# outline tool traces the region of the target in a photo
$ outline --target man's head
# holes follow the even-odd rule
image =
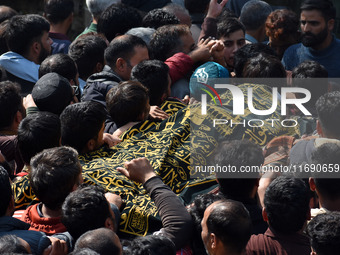
[[[218,23],[217,32],[217,37],[218,39],[223,41],[225,48],[224,53],[224,57],[226,62],[228,66],[232,68],[234,65],[234,56],[238,49],[245,45],[245,29],[244,25],[235,18],[228,18]]]
[[[169,12],[162,9],[154,9],[150,11],[149,11],[143,19],[143,25],[144,27],[148,27],[156,29],[162,26],[167,25],[175,24],[179,24],[179,20],[174,14],[170,13]]]
[[[41,64],[39,68],[39,78],[40,78],[45,75],[45,74],[54,72],[62,76],[67,79],[70,83],[72,85],[76,85],[79,83],[78,78],[78,72],[76,63],[74,61],[69,55],[61,53],[57,53],[59,54],[54,54],[46,58]]]
[[[146,43],[140,38],[136,36],[130,35],[125,35],[117,37],[113,40],[105,51],[105,59],[108,65],[124,80],[129,80],[130,78],[132,68],[140,62],[149,59],[148,49]]]
[[[174,244],[168,237],[161,235],[147,235],[149,236],[138,237],[134,239],[131,243],[128,248],[128,253],[132,255],[142,255],[146,254],[153,255],[159,254],[168,255],[175,255],[176,253],[176,248]]]
[[[151,54],[153,59],[164,61],[168,58],[177,53],[180,52],[187,54],[195,48],[195,43],[190,31],[189,27],[185,25],[168,25],[158,28],[157,30],[153,37],[153,38],[150,42],[150,47]]]
[[[18,144],[20,153],[25,164],[29,165],[31,158],[37,154],[45,149],[50,148],[56,147],[60,145],[61,130],[60,125],[60,121],[58,116],[52,113],[46,112],[40,112],[28,115],[20,124],[18,131]]]
[[[302,43],[307,47],[311,47],[315,49],[322,49],[328,46],[330,42],[332,35],[332,31],[334,27],[335,20],[336,14],[336,10],[334,5],[331,0],[325,0],[321,1],[317,0],[305,0],[300,7],[301,11],[301,16],[300,16],[302,36]],[[325,44],[327,40],[329,43]]]
[[[0,167],[0,192],[1,196],[0,203],[0,216],[12,216],[12,215],[14,211],[14,201],[11,187],[10,182],[9,176],[6,170],[1,166]]]
[[[234,59],[234,68],[236,76],[236,77],[240,78],[243,77],[243,69],[246,62],[251,58],[255,57],[261,53],[264,53],[272,56],[277,57],[277,55],[273,49],[267,45],[266,45],[262,43],[254,43],[252,44],[246,44],[239,49],[235,54]]]
[[[331,207],[336,207],[336,203],[340,200],[340,179],[336,178],[319,178],[317,173],[309,180],[311,190],[316,191],[322,202],[322,207],[328,207],[329,210],[334,209]],[[339,144],[331,143],[326,143],[316,149],[312,154],[312,164],[317,165],[329,165],[333,164],[334,166],[339,165],[340,161],[340,148]],[[325,177],[324,175],[320,177]]]
[[[150,105],[161,105],[164,100],[170,96],[171,92],[170,85],[171,87],[171,79],[169,75],[169,68],[164,62],[157,60],[146,60],[141,62],[132,69],[131,78],[133,80],[139,81],[141,83],[148,89],[149,95]]]
[[[77,40],[73,41],[69,48],[69,55],[76,63],[78,68],[79,76],[82,80],[86,81],[88,77],[94,73],[101,72],[104,66],[104,52],[107,46],[105,40],[99,36],[93,35],[85,35],[78,38]]]
[[[340,212],[328,212],[326,213],[317,215],[316,217],[311,220],[307,227],[307,233],[310,239],[310,243],[312,248],[312,252],[311,255],[328,255],[337,254],[340,249]]]
[[[241,170],[241,167],[249,166],[250,167],[255,166],[259,167],[264,163],[264,159],[261,148],[257,145],[250,141],[246,140],[236,140],[232,141],[225,141],[220,144],[214,157],[214,164],[221,166],[229,166],[227,165],[235,166],[237,170]],[[240,201],[247,200],[250,198],[254,198],[258,185],[259,175],[247,178],[238,179],[232,178],[234,179],[228,178],[225,174],[217,172],[217,179],[221,192],[226,198]]]
[[[36,105],[40,111],[47,111],[55,114],[60,115],[63,110],[74,100],[74,90],[71,86],[68,80],[62,76],[56,73],[47,73],[38,80],[33,88],[32,93],[32,97]]]
[[[99,21],[98,20],[100,16],[110,5],[119,3],[122,1],[120,0],[86,0],[86,4],[88,9],[92,16],[95,21]]]
[[[130,29],[134,27],[138,27],[142,26],[142,18],[137,9],[135,9],[126,5],[120,4],[113,4],[106,9],[101,15],[98,21],[98,25],[97,29],[98,33],[104,34],[109,42],[110,42],[116,37],[124,34]]]
[[[16,11],[10,7],[9,6],[1,5],[0,8],[0,23],[2,23],[4,21],[9,19],[14,16],[18,14],[17,11]]]
[[[106,98],[106,103],[108,112],[114,122],[120,127],[130,122],[143,121],[147,119],[150,109],[148,93],[148,89],[141,84],[140,82],[136,81],[125,81],[114,87],[107,93]]]
[[[186,8],[179,4],[174,3],[170,3],[168,4],[162,8],[164,10],[175,15],[179,20],[180,24],[184,24],[189,26],[190,28],[192,24],[190,14],[189,16],[189,12]]]
[[[242,77],[247,78],[286,78],[286,72],[281,62],[277,57],[263,53],[260,53],[256,56],[248,59],[248,60],[244,65],[242,73]],[[275,85],[278,86],[278,84]]]
[[[30,184],[37,198],[48,208],[52,210],[60,210],[63,202],[69,193],[77,188],[82,183],[81,168],[78,158],[78,153],[73,148],[67,147],[54,147],[56,148],[46,149],[41,152],[32,158],[30,166],[31,166],[29,177]]]
[[[62,206],[62,222],[66,227],[68,231],[72,236],[76,240],[83,234],[89,230],[105,227],[110,229],[110,230],[114,231],[115,217],[113,212],[104,194],[104,189],[98,186],[89,186],[85,187],[80,187],[76,190],[69,194],[65,200]]]
[[[103,228],[93,229],[95,230],[90,230],[80,236],[77,241],[75,245],[75,250],[83,249],[84,248],[88,248],[92,250],[97,252],[102,255],[122,255],[122,247],[119,238],[115,232],[107,228]]]
[[[244,25],[248,33],[255,35],[259,42],[262,42],[265,38],[265,23],[268,16],[271,12],[271,8],[269,4],[263,1],[257,0],[251,0],[244,4],[244,5],[241,10],[240,18],[240,22]]]
[[[305,106],[314,109],[317,100],[321,96],[328,92],[328,71],[319,63],[315,61],[310,60],[306,60],[293,69],[292,73],[293,83],[293,87],[300,87],[308,89],[311,93],[311,97],[310,101],[305,104]],[[324,78],[322,79],[311,79],[313,78]]]
[[[64,145],[70,146],[76,149],[80,153],[84,153],[98,149],[103,143],[104,122],[106,118],[106,114],[105,107],[101,104],[96,102],[88,101],[70,105],[64,110],[60,116],[61,124],[61,143]]]
[[[39,64],[51,53],[51,47],[52,41],[49,37],[48,31],[49,33],[50,26],[47,20],[42,17],[38,15],[32,14],[26,15],[17,15],[11,18],[6,33],[7,44],[8,44],[10,50],[19,54],[23,56],[29,60]]]
[[[20,238],[15,235],[8,234],[0,237],[0,254],[31,254],[32,252],[30,246],[26,241],[21,238]]]
[[[71,25],[73,18],[74,1],[72,0],[44,0],[44,15],[49,22],[53,25],[60,24],[67,21],[69,25]]]
[[[209,254],[243,254],[247,243],[251,235],[252,225],[250,217],[248,212],[241,202],[230,200],[222,200],[213,203],[205,210],[203,219],[201,224],[202,226],[202,231],[201,236],[207,252]]]
[[[317,128],[318,134],[323,137],[330,138],[340,139],[340,132],[339,128],[340,122],[340,91],[334,91],[326,94],[322,96],[317,100],[316,104],[316,108],[318,117]]]
[[[306,222],[310,217],[310,211],[309,202],[310,196],[306,185],[302,180],[289,177],[280,176],[271,183],[266,190],[264,198],[264,204],[263,217],[268,223],[271,228],[279,233],[286,234],[292,234],[301,230]]]
[[[19,125],[21,120],[26,116],[26,112],[24,108],[20,94],[20,88],[18,84],[9,81],[0,82],[0,117],[1,115],[0,122],[0,130],[3,134],[4,131],[10,134],[16,134]]]

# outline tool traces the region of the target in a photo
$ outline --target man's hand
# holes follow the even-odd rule
[[[125,168],[119,167],[117,169],[119,172],[123,174],[128,178],[133,181],[144,184],[145,182],[156,175],[148,159],[144,158],[137,158],[139,159],[134,159],[129,162],[125,162],[124,165]]]
[[[113,134],[105,133],[103,135],[103,139],[104,143],[106,143],[110,148],[116,145],[121,142],[121,139],[117,136]]]
[[[150,109],[149,114],[149,118],[152,120],[163,120],[168,118],[170,116],[160,108],[157,106],[151,106]]]
[[[60,240],[54,237],[47,237],[50,239],[51,243],[51,245],[47,248],[44,250],[43,255],[63,255],[68,253],[68,248],[66,242],[62,240]]]
[[[108,202],[111,203],[115,204],[118,208],[119,209],[120,209],[123,203],[123,202],[120,196],[116,194],[110,192],[106,192],[108,193],[105,193],[105,196]]]
[[[190,56],[194,63],[201,62],[206,62],[210,60],[211,56],[210,50],[215,43],[215,42],[216,41],[209,37],[210,38],[205,39],[201,39],[198,43],[196,48],[188,54]]]
[[[223,42],[220,40],[216,40],[214,45],[212,46],[210,51],[214,61],[225,67],[227,67],[224,57],[224,51],[225,47]]]
[[[28,94],[27,96],[23,98],[23,105],[25,109],[29,108],[30,107],[36,107],[36,105],[31,94]]]
[[[218,0],[211,0],[209,6],[207,14],[207,16],[205,17],[212,18],[216,19],[222,12],[224,7],[228,1],[229,0],[223,0],[219,5],[217,1]]]

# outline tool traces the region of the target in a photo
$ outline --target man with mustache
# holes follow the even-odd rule
[[[332,31],[335,24],[336,10],[331,0],[305,0],[301,6],[301,14],[300,18],[302,37],[302,43],[293,45],[285,51],[282,61],[286,70],[292,70],[301,63],[306,60],[313,60],[318,62],[326,68],[329,74],[329,77],[340,77],[340,71],[339,67],[340,61],[340,40],[336,38]]]

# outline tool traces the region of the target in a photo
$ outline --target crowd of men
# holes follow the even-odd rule
[[[74,0],[44,0],[44,12],[42,16],[37,14],[23,14],[7,6],[0,6],[0,248],[1,254],[204,254],[214,255],[227,254],[337,254],[340,248],[340,180],[337,174],[340,170],[340,94],[336,85],[327,83],[327,78],[340,78],[340,42],[334,34],[336,15],[336,9],[332,0],[305,0],[301,5],[299,15],[288,9],[275,9],[263,0],[173,0],[133,1],[105,0],[85,0],[92,17],[91,24],[72,41],[66,36],[73,22]],[[287,78],[287,86],[302,87],[309,90],[312,96],[306,107],[311,114],[311,128],[299,137],[277,136],[262,148],[253,141],[229,139],[219,142],[212,156],[218,165],[231,165],[240,170],[243,166],[288,165],[303,168],[307,165],[324,166],[334,175],[314,175],[308,179],[293,175],[269,173],[269,177],[257,175],[250,178],[232,179],[216,173],[217,189],[197,196],[187,205],[165,184],[146,158],[136,158],[111,171],[117,171],[133,182],[141,184],[156,206],[162,223],[158,230],[150,235],[125,240],[118,235],[123,201],[119,195],[104,191],[103,187],[83,183],[82,166],[78,157],[95,151],[104,146],[112,147],[122,142],[124,132],[137,124],[146,120],[160,122],[169,118],[169,114],[161,109],[164,102],[170,98],[189,106],[202,100],[196,93],[201,89],[196,81],[203,75],[218,78]],[[11,183],[27,176],[36,200],[24,210],[16,211],[14,199],[17,190],[11,188]],[[291,107],[290,114],[302,115],[297,109]],[[292,93],[291,98],[298,99],[301,95]],[[310,78],[323,78],[314,83]],[[309,81],[294,81],[295,77]]]

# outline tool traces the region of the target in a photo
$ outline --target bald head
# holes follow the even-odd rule
[[[209,254],[214,254],[217,252],[232,252],[236,254],[242,254],[251,235],[252,225],[249,213],[242,203],[231,200],[221,200],[211,204],[206,210],[202,222],[202,239],[206,249]]]
[[[79,237],[75,245],[75,251],[84,248],[88,248],[97,252],[102,255],[122,255],[122,247],[118,236],[111,230],[107,228],[100,228],[88,231]]]

